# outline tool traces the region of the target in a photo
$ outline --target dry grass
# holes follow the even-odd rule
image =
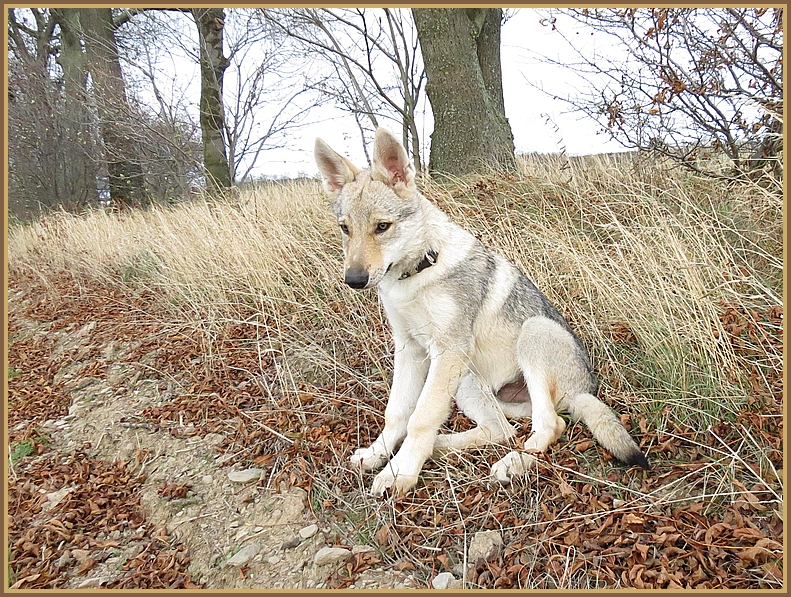
[[[517,263],[564,313],[589,347],[600,375],[604,399],[636,419],[642,415],[656,442],[674,437],[680,423],[705,433],[724,419],[735,420],[748,404],[757,377],[768,385],[782,375],[781,349],[757,337],[737,346],[730,342],[723,315],[728,308],[763,313],[783,302],[782,199],[758,185],[730,186],[638,160],[604,156],[574,159],[534,156],[525,160],[521,176],[488,175],[439,186],[426,180],[423,191],[457,222]],[[246,326],[250,333],[234,342],[280,358],[274,379],[257,370],[247,370],[250,379],[264,384],[274,406],[279,395],[305,420],[314,411],[326,412],[350,403],[358,410],[357,435],[375,434],[377,430],[360,428],[372,410],[381,419],[392,362],[384,317],[373,293],[357,293],[342,285],[339,234],[318,183],[304,182],[268,186],[241,192],[234,201],[198,201],[144,212],[59,214],[13,230],[9,239],[9,270],[30,270],[45,279],[65,269],[78,278],[154,289],[165,300],[151,312],[200,330],[210,367],[224,366],[220,340],[229,326]],[[758,471],[746,466],[748,481],[763,483],[773,491],[766,504],[779,509],[780,477],[761,438],[745,435],[739,445],[699,448],[709,457],[707,487],[685,494],[683,477],[659,497],[619,484],[616,492],[636,508],[661,500],[734,501],[742,491],[733,481],[733,468],[746,460],[758,463]],[[338,448],[313,482],[316,507],[327,497],[347,512],[342,531],[364,541],[394,518],[393,512],[362,495],[371,477],[360,475],[358,487],[343,486],[347,454]],[[439,515],[454,512],[463,523],[465,544],[473,528],[491,527],[491,512],[471,521],[459,509],[458,495],[477,485],[485,464],[497,458],[489,451],[448,457],[424,473]],[[539,518],[543,488],[527,482],[515,510],[526,528]],[[328,388],[346,376],[356,380],[355,391],[339,390],[304,407],[298,396],[305,385]],[[548,580],[560,587],[597,586],[588,567]],[[409,559],[409,551],[395,546],[392,561]],[[586,474],[568,470],[561,474],[584,479]],[[442,526],[430,540],[440,545]]]

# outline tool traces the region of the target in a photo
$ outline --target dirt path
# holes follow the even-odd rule
[[[328,526],[314,516],[304,489],[278,487],[266,469],[247,470],[251,479],[232,481],[230,475],[243,472],[239,466],[222,466],[235,457],[218,449],[224,438],[221,433],[194,435],[194,425],[183,423],[164,430],[140,415],[144,410],[161,406],[171,401],[182,380],[158,374],[149,364],[157,358],[157,347],[140,356],[141,338],[112,339],[107,321],[84,320],[63,301],[52,313],[52,304],[44,308],[41,295],[21,285],[9,290],[11,344],[29,360],[15,363],[20,379],[28,371],[46,368],[52,379],[29,380],[29,385],[14,377],[21,389],[38,383],[38,388],[57,388],[61,412],[32,407],[27,414],[20,403],[12,416],[11,444],[20,445],[22,436],[47,438],[36,446],[43,454],[19,459],[13,470],[14,484],[40,498],[28,502],[31,551],[50,561],[47,576],[57,579],[47,586],[70,588],[94,586],[127,586],[136,569],[128,564],[141,554],[145,541],[159,534],[171,548],[176,543],[189,559],[181,577],[183,586],[210,588],[274,588],[303,589],[324,588],[332,574],[349,562],[357,564],[375,560],[375,546],[355,545],[333,550]],[[68,455],[83,451],[91,461],[118,462],[141,483],[130,497],[143,510],[146,528],[127,525],[111,531],[61,542],[48,557],[35,545],[47,523],[70,509],[68,495],[76,495],[77,485],[73,480],[53,492],[47,480],[47,465],[36,466],[36,459],[67,460]],[[355,581],[354,587],[403,588],[415,586],[405,574],[371,567]],[[31,573],[12,580],[27,589],[43,577]]]

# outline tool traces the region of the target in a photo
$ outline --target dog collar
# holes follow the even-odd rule
[[[414,270],[403,272],[398,280],[402,280],[412,276],[434,265],[438,256],[438,252],[431,250],[426,253],[424,257],[417,265]]]

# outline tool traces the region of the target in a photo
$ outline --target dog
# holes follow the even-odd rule
[[[417,190],[414,168],[401,142],[383,127],[376,130],[371,169],[361,170],[318,138],[315,144],[315,158],[341,231],[346,285],[358,290],[376,287],[391,328],[395,346],[393,382],[385,412],[384,428],[372,445],[358,449],[350,458],[351,464],[366,471],[384,467],[374,478],[370,494],[380,496],[388,489],[398,496],[413,489],[426,459],[453,451],[508,441],[517,432],[508,419],[531,417],[531,434],[524,444],[525,452],[512,451],[492,466],[491,477],[504,484],[527,472],[536,461],[533,451],[542,452],[559,439],[566,426],[558,412],[568,412],[572,420],[583,420],[599,443],[623,463],[649,469],[648,462],[615,413],[595,397],[598,387],[585,347],[556,308],[516,266],[501,255],[484,247],[473,235],[457,225]],[[461,433],[438,434],[448,416],[454,399],[459,409],[477,425]]]

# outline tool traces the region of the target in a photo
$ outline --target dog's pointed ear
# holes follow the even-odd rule
[[[386,184],[395,190],[398,195],[406,198],[412,195],[416,189],[415,182],[415,169],[402,144],[394,135],[384,128],[378,128],[375,135],[373,154],[372,178]]]
[[[314,155],[316,162],[321,174],[325,191],[332,196],[337,196],[345,184],[352,182],[360,171],[349,160],[335,152],[321,139],[317,137],[314,148]]]

